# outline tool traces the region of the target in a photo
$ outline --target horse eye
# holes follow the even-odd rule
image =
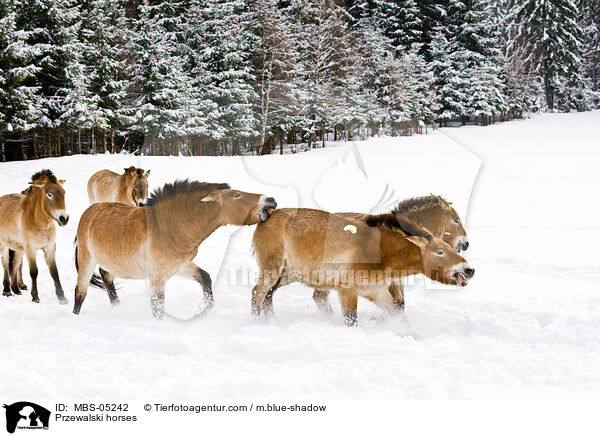
[[[459,224],[459,220],[457,219],[453,219],[453,221],[455,224]]]
[[[54,196],[50,193],[47,193],[47,197],[50,199]]]
[[[241,197],[241,194],[239,193],[235,193],[234,195],[234,199],[235,197],[236,199]]]
[[[436,255],[441,256],[445,253],[441,250],[438,250],[436,253]]]

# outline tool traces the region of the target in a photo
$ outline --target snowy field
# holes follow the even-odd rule
[[[376,139],[353,144],[337,143],[328,148],[295,155],[256,157],[138,157],[121,155],[79,156],[0,164],[0,195],[23,190],[33,172],[48,167],[66,182],[69,225],[57,229],[58,268],[70,304],[59,306],[41,252],[38,257],[41,304],[32,304],[29,295],[0,299],[0,326],[3,331],[0,358],[0,390],[5,398],[43,400],[192,400],[321,401],[355,399],[597,399],[600,394],[600,202],[598,198],[598,176],[600,170],[600,112],[548,115],[486,127],[449,128],[424,136]],[[460,289],[435,285],[418,278],[406,290],[405,317],[387,317],[369,301],[359,301],[359,327],[345,328],[335,293],[330,296],[336,313],[329,319],[318,313],[307,287],[295,284],[280,289],[275,296],[275,319],[254,321],[250,314],[250,292],[256,267],[250,245],[253,228],[221,228],[202,245],[196,262],[208,271],[215,282],[215,308],[204,318],[190,322],[171,320],[156,321],[151,317],[148,291],[145,282],[119,280],[120,307],[112,308],[105,293],[91,288],[79,317],[71,314],[76,276],[73,264],[73,241],[80,216],[87,206],[86,182],[93,173],[104,168],[120,171],[131,164],[151,170],[151,189],[180,177],[229,183],[235,188],[274,196],[281,207],[316,206],[333,211],[365,211],[386,209],[392,200],[434,192],[453,201],[467,228],[471,245],[465,256],[478,271],[468,287]],[[167,286],[167,312],[182,319],[191,317],[202,297],[196,283],[174,278]]]

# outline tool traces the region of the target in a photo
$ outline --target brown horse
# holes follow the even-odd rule
[[[124,173],[121,175],[108,170],[103,170],[96,173],[90,177],[87,187],[90,203],[109,202],[115,202],[137,206],[144,206],[148,195],[148,178],[151,170],[144,171],[143,169],[132,166],[124,169]]]
[[[64,180],[57,180],[50,170],[44,170],[32,175],[31,187],[20,194],[9,194],[0,198],[0,249],[4,270],[4,295],[17,294],[21,294],[17,275],[24,252],[28,259],[32,284],[31,294],[33,302],[39,302],[37,283],[38,271],[36,261],[36,254],[39,249],[43,250],[49,270],[54,282],[57,298],[62,305],[67,303],[60,281],[55,259],[56,246],[55,241],[55,221],[61,226],[66,225],[69,219],[65,205],[65,192],[63,188]]]
[[[408,199],[399,203],[389,214],[403,216],[419,224],[430,232],[450,245],[458,252],[468,249],[469,244],[465,230],[459,216],[449,202],[440,196],[432,195]],[[313,298],[320,310],[329,315],[332,311],[328,299],[329,290],[314,289]],[[353,213],[338,213],[337,215],[345,218],[365,221],[370,218],[370,214]],[[270,290],[262,306],[271,311],[273,294]],[[397,292],[394,288],[401,287],[401,283],[391,283],[390,292]]]
[[[268,292],[295,281],[320,289],[334,289],[338,291],[346,323],[351,326],[356,324],[357,299],[359,295],[369,299],[379,306],[388,309],[404,307],[404,295],[401,287],[389,287],[404,277],[420,273],[441,283],[465,286],[474,274],[474,269],[449,245],[412,221],[404,217],[392,215],[369,216],[365,221],[344,218],[338,215],[311,209],[281,209],[274,212],[269,220],[257,226],[253,240],[260,270],[260,278],[252,293],[252,307],[254,315],[259,315],[264,309],[263,302]]]
[[[91,205],[83,214],[78,227],[76,256],[78,275],[73,313],[79,313],[96,265],[99,264],[102,281],[112,303],[118,303],[118,298],[113,284],[114,277],[129,279],[147,279],[151,290],[151,302],[153,314],[158,319],[163,317],[165,284],[172,276],[177,275],[197,281],[202,286],[207,310],[213,305],[213,299],[210,276],[193,262],[201,242],[219,227],[226,225],[252,225],[267,219],[276,206],[275,199],[258,194],[252,194],[232,189],[226,184],[191,182],[186,180],[168,184],[154,193],[143,208],[114,203],[99,203]],[[98,285],[100,280],[96,277],[91,283]]]

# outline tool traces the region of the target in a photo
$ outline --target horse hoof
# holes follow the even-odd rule
[[[14,292],[13,293],[16,295],[22,295],[21,291],[17,289],[12,291]]]
[[[37,303],[41,302],[40,301],[39,298],[34,298],[33,297],[32,302]]]
[[[26,290],[29,288],[24,284],[20,284],[18,285],[20,290]]]
[[[59,298],[58,301],[60,305],[64,305],[68,304],[68,300],[66,298],[62,297],[63,298]]]
[[[10,297],[12,295],[10,291],[8,292],[3,292],[3,293],[2,295],[6,297]]]

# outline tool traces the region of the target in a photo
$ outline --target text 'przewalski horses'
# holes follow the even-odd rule
[[[90,203],[109,202],[115,202],[137,206],[144,206],[148,195],[148,178],[151,170],[144,171],[143,169],[132,166],[124,169],[124,173],[121,175],[108,170],[101,170],[90,177],[87,187],[89,199]]]
[[[113,304],[119,301],[113,283],[114,277],[129,279],[147,279],[151,292],[151,302],[153,314],[156,318],[162,318],[164,311],[164,295],[166,282],[175,275],[195,280],[203,287],[206,311],[213,305],[212,283],[209,274],[193,262],[201,242],[218,228],[225,225],[251,225],[267,220],[276,206],[275,199],[259,194],[252,194],[232,189],[226,184],[192,182],[185,180],[166,185],[152,194],[144,208],[134,207],[116,203],[95,203],[82,214],[77,233],[76,259],[78,268],[78,275],[73,313],[79,313],[96,265],[99,265],[103,283]]]
[[[16,294],[20,294],[17,276],[23,254],[27,255],[32,283],[31,295],[34,302],[39,302],[37,283],[38,271],[36,261],[36,252],[42,248],[46,262],[55,285],[56,296],[61,304],[67,303],[60,281],[55,259],[56,244],[55,239],[55,222],[62,226],[66,225],[69,219],[65,205],[65,192],[63,188],[64,180],[58,180],[50,170],[44,170],[32,175],[31,186],[20,194],[9,194],[0,198],[0,249],[4,271],[4,295],[10,295],[10,291]]]
[[[253,238],[260,271],[259,280],[252,292],[252,311],[258,316],[264,308],[263,303],[267,293],[287,284],[297,281],[318,289],[336,289],[338,294],[347,325],[355,325],[357,320],[357,300],[359,295],[367,298],[384,309],[400,308],[404,306],[403,289],[389,286],[404,277],[416,274],[423,274],[436,281],[451,285],[465,286],[474,273],[474,269],[448,244],[414,222],[402,216],[371,216],[366,222],[312,209],[281,209],[274,212],[269,220],[258,225]]]
[[[396,216],[403,216],[413,221],[426,229],[434,235],[450,245],[458,252],[468,249],[469,244],[466,232],[458,214],[449,202],[440,196],[432,195],[413,198],[402,201],[389,213],[386,219],[393,222]],[[329,290],[315,289],[313,298],[320,310],[327,314],[332,312],[328,299]],[[355,219],[365,222],[373,223],[372,215],[359,213],[339,213],[335,215],[349,219]],[[272,303],[273,291],[269,291],[263,305],[263,310],[272,311]],[[390,285],[390,293],[403,293],[402,284],[398,280]]]

